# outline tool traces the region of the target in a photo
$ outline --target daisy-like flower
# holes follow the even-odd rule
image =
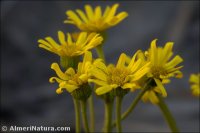
[[[200,94],[200,74],[191,74],[189,81],[191,83],[191,87],[192,93],[194,96],[198,96],[199,98]]]
[[[173,59],[172,57],[173,53],[172,50],[174,42],[167,42],[163,49],[163,47],[157,47],[156,44],[157,39],[156,39],[152,41],[151,46],[149,50],[145,52],[146,59],[149,63],[150,61],[150,72],[146,75],[149,77],[154,79],[156,88],[154,87],[146,92],[143,97],[143,100],[146,101],[150,100],[151,102],[155,104],[159,102],[158,97],[157,99],[156,93],[160,93],[163,97],[167,97],[167,93],[163,85],[170,82],[170,79],[168,79],[172,77],[181,78],[182,76],[182,74],[180,70],[183,66],[178,66],[178,67],[176,66],[184,60],[178,55],[176,55]]]
[[[78,56],[83,54],[87,51],[93,48],[102,43],[103,39],[99,34],[95,33],[91,33],[83,32],[79,33],[79,35],[74,35],[77,37],[72,37],[74,36],[68,33],[67,34],[67,38],[66,40],[66,36],[62,31],[58,31],[58,35],[59,43],[58,43],[53,39],[51,37],[47,37],[44,39],[40,39],[38,40],[39,46],[40,47],[58,55],[62,57],[71,57]]]
[[[53,63],[51,66],[51,70],[52,68],[56,73],[58,77],[51,77],[49,80],[50,83],[54,83],[55,81],[59,84],[59,88],[56,91],[57,94],[59,94],[63,92],[63,89],[65,89],[74,96],[79,98],[88,98],[91,92],[91,90],[88,85],[88,80],[90,76],[89,73],[89,69],[91,68],[92,58],[92,53],[88,51],[88,52],[85,53],[83,61],[78,64],[78,69],[76,70],[70,67],[64,72],[62,72],[58,64],[57,63]]]
[[[90,32],[101,32],[105,30],[118,24],[119,23],[128,16],[128,13],[123,11],[118,14],[116,14],[117,9],[119,5],[120,4],[115,4],[111,7],[107,6],[104,12],[102,10],[100,6],[95,7],[95,9],[94,9],[89,5],[85,5],[85,14],[82,10],[78,9],[77,8],[76,12],[71,10],[66,11],[66,15],[68,16],[68,19],[63,22],[66,23],[72,24],[77,26],[80,30]]]
[[[118,88],[123,90],[126,89],[134,91],[138,86],[137,81],[141,79],[148,71],[149,73],[149,63],[147,63],[144,65],[142,65],[142,61],[140,59],[136,60],[136,53],[132,58],[129,64],[126,63],[127,57],[127,55],[123,53],[122,53],[119,58],[116,66],[111,64],[111,65],[106,66],[103,62],[97,62],[92,65],[94,66],[91,70],[91,76],[92,74],[93,78],[89,79],[89,82],[93,82],[99,86],[95,91],[97,95],[102,95],[107,93]]]

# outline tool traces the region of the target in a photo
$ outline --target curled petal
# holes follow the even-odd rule
[[[52,63],[51,68],[52,69],[54,70],[60,79],[67,80],[69,77],[61,71],[61,70],[58,64],[56,63]]]
[[[51,77],[49,80],[50,83],[54,83],[56,81],[58,83],[64,82],[63,81],[63,80],[59,78],[55,77]]]

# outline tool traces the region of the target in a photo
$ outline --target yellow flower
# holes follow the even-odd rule
[[[116,11],[119,5],[120,4],[115,4],[111,7],[107,6],[104,12],[102,12],[102,10],[100,6],[95,7],[94,11],[90,5],[85,5],[85,14],[82,10],[78,9],[77,8],[76,12],[71,10],[66,11],[66,15],[68,16],[68,19],[63,22],[67,23],[72,24],[77,26],[80,30],[90,32],[101,32],[109,28],[118,24],[119,23],[128,16],[128,13],[123,11],[118,14],[116,14]]]
[[[57,94],[59,94],[63,92],[63,89],[65,89],[70,93],[78,89],[83,89],[83,86],[86,85],[87,85],[89,77],[90,77],[88,72],[91,66],[92,58],[92,53],[90,52],[86,52],[84,56],[83,62],[81,62],[78,64],[78,68],[77,71],[70,67],[64,72],[62,72],[58,64],[57,63],[53,63],[51,66],[51,70],[52,68],[56,73],[58,77],[51,77],[49,80],[50,83],[54,83],[55,81],[59,84],[59,88],[56,90]]]
[[[74,39],[73,34],[71,36],[68,32],[67,35],[67,40],[65,36],[66,36],[62,31],[59,31],[58,34],[59,44],[53,39],[51,37],[47,37],[43,40],[44,39],[40,39],[38,40],[39,46],[40,47],[58,55],[62,57],[71,57],[78,56],[83,54],[87,51],[95,47],[101,43],[103,39],[100,35],[96,33],[92,33],[88,34],[87,32],[82,32],[78,35],[76,36],[77,38],[78,39]]]
[[[156,44],[157,39],[156,39],[152,41],[151,46],[149,50],[145,52],[146,60],[150,62],[150,72],[146,75],[149,77],[154,79],[156,86],[149,90],[144,94],[143,99],[145,101],[149,100],[154,104],[159,102],[157,97],[155,93],[159,93],[164,97],[168,96],[167,95],[167,93],[163,85],[170,82],[170,79],[168,78],[172,77],[181,78],[182,76],[182,74],[180,70],[183,66],[178,66],[178,67],[176,66],[184,60],[178,55],[176,55],[173,59],[172,57],[173,53],[172,50],[173,46],[173,42],[167,42],[163,49],[163,47],[157,47]]]
[[[194,96],[198,96],[199,98],[200,94],[200,81],[199,83],[200,79],[200,74],[191,74],[189,81],[191,83],[191,87],[192,93]]]
[[[93,75],[93,78],[88,80],[90,81],[88,82],[93,82],[100,86],[95,91],[97,95],[101,95],[109,92],[117,88],[127,89],[131,89],[133,92],[138,86],[137,81],[141,79],[148,71],[149,73],[149,63],[144,64],[146,65],[142,65],[141,66],[142,62],[140,59],[136,60],[136,55],[137,53],[133,56],[129,64],[126,63],[127,57],[127,55],[123,53],[122,53],[119,58],[116,66],[112,65],[113,64],[106,66],[103,62],[97,61],[92,65],[94,66],[91,70],[91,75]]]

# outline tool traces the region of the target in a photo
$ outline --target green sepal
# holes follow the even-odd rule
[[[89,98],[92,92],[92,90],[88,83],[87,83],[85,84],[84,84],[79,88],[73,91],[71,94],[75,99],[85,101]]]

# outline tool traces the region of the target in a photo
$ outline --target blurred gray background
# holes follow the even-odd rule
[[[70,126],[72,131],[74,127],[74,111],[71,97],[67,92],[57,96],[55,92],[58,84],[49,84],[48,79],[55,73],[49,68],[52,62],[58,61],[59,57],[42,49],[38,48],[37,40],[47,36],[51,36],[57,39],[57,31],[60,30],[67,32],[71,32],[78,29],[74,26],[62,23],[66,18],[65,11],[71,9],[83,8],[84,4],[90,4],[94,6],[100,5],[103,7],[114,4],[115,2],[94,1],[78,2],[69,1],[47,2],[43,1],[29,2],[10,1],[1,3],[1,125],[10,125],[27,126],[31,125],[40,126]],[[165,86],[169,96],[165,99],[176,120],[181,132],[199,132],[199,99],[191,95],[190,87],[188,80],[190,74],[199,72],[199,1],[161,1],[119,1],[120,5],[118,11],[126,11],[130,14],[123,22],[107,31],[108,35],[108,39],[104,46],[105,53],[107,61],[115,63],[121,52],[125,52],[129,55],[133,55],[138,49],[146,50],[150,45],[150,43],[153,39],[158,38],[158,45],[162,46],[168,41],[175,41],[174,53],[183,57],[184,61],[182,64],[184,65],[183,72],[185,78],[179,79],[172,79],[171,84]],[[140,102],[134,111],[123,123],[123,131],[128,132],[169,132],[170,130],[165,122],[161,113],[157,107],[149,103]],[[96,130],[101,131],[103,120],[104,108],[102,100],[95,98]],[[137,93],[131,93],[126,96],[123,102],[123,111],[127,108]]]

